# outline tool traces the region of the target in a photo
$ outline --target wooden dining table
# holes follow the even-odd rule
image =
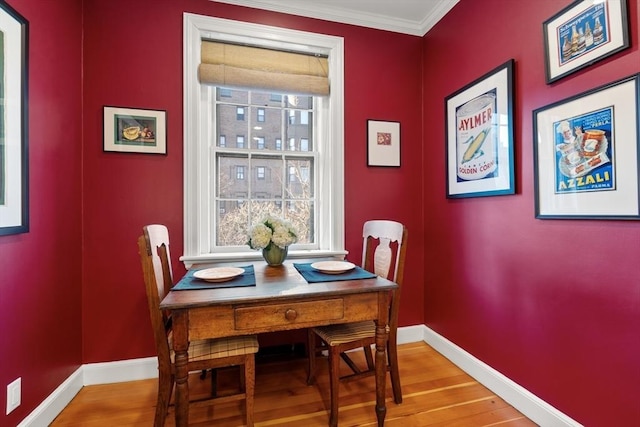
[[[386,350],[390,295],[397,287],[396,283],[380,277],[352,280],[334,280],[309,284],[293,265],[293,261],[287,261],[280,267],[267,266],[263,261],[243,264],[253,264],[255,275],[255,286],[230,287],[192,290],[171,290],[160,304],[160,309],[172,311],[176,375],[175,404],[175,416],[176,426],[183,427],[188,425],[189,407],[189,394],[187,361],[190,340],[236,336],[306,328],[318,326],[367,320],[373,320],[376,324],[375,354],[376,400],[375,410],[378,426],[383,426],[386,413],[385,395],[386,391]],[[197,265],[199,270],[205,265]]]

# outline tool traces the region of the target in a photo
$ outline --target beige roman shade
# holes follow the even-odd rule
[[[255,47],[202,40],[201,51],[201,63],[198,70],[199,79],[201,83],[227,87],[234,87],[248,89],[262,89],[284,93],[311,95],[329,95],[328,58],[323,56],[317,56]]]

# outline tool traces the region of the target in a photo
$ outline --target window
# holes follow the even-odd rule
[[[289,258],[309,258],[344,254],[343,127],[343,39],[336,37],[184,13],[185,89],[184,127],[185,131],[184,157],[185,161],[185,236],[183,260],[187,266],[201,262],[259,259],[261,254],[245,245],[247,229],[258,220],[259,207],[267,204],[280,210],[280,214],[289,219],[296,215],[302,216],[307,227],[297,230],[302,239],[290,248]],[[200,83],[198,72],[201,42],[212,37],[231,43],[246,44],[275,50],[300,51],[304,48],[310,52],[329,56],[330,94],[326,96],[292,95],[256,88],[251,90],[222,87]],[[236,134],[236,147],[210,144],[228,134]],[[240,219],[235,228],[226,227],[223,222],[233,214]],[[229,228],[235,235],[235,243],[229,243],[223,234]],[[252,144],[245,144],[247,134]],[[258,122],[260,135],[255,134]],[[273,185],[280,187],[274,192]]]
[[[309,181],[310,177],[310,171],[309,167],[303,166],[301,167],[300,168],[300,180],[305,183]]]
[[[244,180],[245,178],[245,173],[244,166],[236,166],[236,179],[239,180]]]
[[[219,146],[222,147],[226,147],[226,136],[224,135],[220,135],[219,138]]]

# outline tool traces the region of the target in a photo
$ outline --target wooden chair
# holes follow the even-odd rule
[[[138,238],[138,243],[147,295],[149,311],[157,350],[159,375],[157,403],[155,415],[154,426],[159,427],[164,425],[175,382],[174,354],[172,346],[171,314],[158,309],[160,302],[173,285],[169,246],[168,229],[162,225],[148,225],[143,228],[143,235]],[[242,383],[238,394],[218,396],[212,379],[212,396],[205,399],[194,400],[194,404],[222,402],[241,400],[245,400],[245,418],[247,426],[253,426],[253,406],[255,379],[255,354],[258,349],[257,336],[238,337],[192,341],[189,345],[189,357],[188,366],[189,372],[220,368],[230,366],[245,366],[241,373]]]
[[[332,325],[312,328],[308,329],[308,360],[309,364],[308,383],[312,384],[315,380],[316,355],[322,350],[326,350],[328,354],[331,396],[330,426],[338,426],[338,405],[339,383],[376,375],[371,348],[375,343],[375,325],[373,321]],[[403,402],[398,368],[397,345],[397,333],[400,292],[402,286],[407,237],[407,231],[403,224],[397,222],[384,220],[374,220],[365,222],[363,229],[363,245],[362,268],[395,282],[400,286],[391,296],[389,320],[389,338],[387,346],[387,369],[390,373],[394,399],[397,404]],[[346,351],[363,348],[367,366],[362,370],[349,356]],[[340,359],[345,361],[351,371],[348,375],[340,375]],[[316,336],[321,340],[321,347],[316,346]]]

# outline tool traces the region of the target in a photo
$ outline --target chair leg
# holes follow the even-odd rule
[[[255,359],[254,354],[251,354],[246,357],[244,365],[244,374],[245,404],[245,411],[246,425],[249,427],[254,427],[254,421],[253,417],[254,413],[254,404],[255,382]]]
[[[387,346],[387,350],[390,368],[390,374],[394,398],[394,402],[399,405],[403,400],[401,387],[398,363],[397,346],[396,338],[394,336],[392,341],[390,338]]]
[[[174,376],[170,374],[164,374],[159,372],[157,401],[154,422],[154,427],[163,427],[166,418],[174,384]]]
[[[330,387],[330,418],[329,423],[330,427],[336,427],[338,424],[338,409],[340,374],[339,370],[340,364],[340,354],[336,347],[329,347],[329,365]]]
[[[307,384],[310,385],[315,382],[316,356],[316,337],[315,333],[310,327],[307,331],[307,342],[308,364],[308,373]]]
[[[372,353],[371,346],[364,346],[363,349],[365,356],[368,369],[369,370],[373,370],[375,369],[373,359]]]
[[[218,380],[217,382],[218,374],[218,370],[216,369],[211,369],[211,396],[213,397],[217,397],[217,390]]]

